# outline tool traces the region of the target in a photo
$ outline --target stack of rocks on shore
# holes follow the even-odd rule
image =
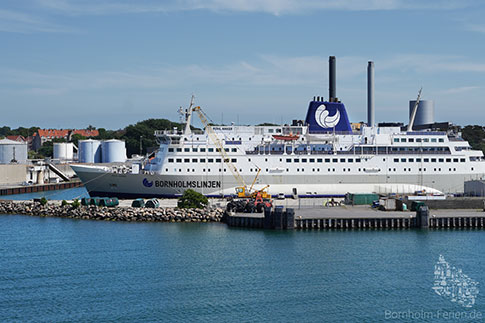
[[[224,210],[220,208],[190,209],[168,208],[145,208],[117,207],[113,208],[94,206],[80,206],[75,208],[70,205],[61,206],[48,203],[45,205],[28,201],[22,202],[4,201],[0,201],[0,214],[18,214],[35,216],[62,217],[78,219],[105,220],[110,221],[171,222],[220,222],[224,214]]]

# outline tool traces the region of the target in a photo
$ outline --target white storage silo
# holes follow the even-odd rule
[[[13,161],[19,163],[27,163],[27,143],[19,142],[11,140],[6,139],[2,139],[0,142],[0,164],[7,164]]]
[[[89,140],[79,140],[78,144],[79,146],[79,151],[78,156],[79,162],[84,163],[102,163],[101,153],[102,155],[101,146],[101,142],[98,140],[87,139]]]
[[[110,139],[112,140],[106,140],[102,142],[102,159],[103,163],[124,162],[126,161],[126,151],[125,142],[120,140]]]
[[[68,143],[62,142],[64,143],[54,143],[53,146],[53,157],[54,159],[65,160],[73,160],[73,150],[74,146],[73,143]]]
[[[430,100],[420,100],[419,103],[415,118],[414,125],[419,125],[432,124],[435,122],[434,119],[434,101]],[[413,100],[409,102],[409,118],[411,119],[413,109],[417,101]]]

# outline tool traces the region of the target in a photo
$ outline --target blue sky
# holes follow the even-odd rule
[[[0,87],[1,125],[67,128],[93,126],[115,129],[149,118],[166,118],[178,121],[177,108],[188,104],[191,93],[214,122],[253,124],[266,121],[279,123],[304,118],[309,100],[316,95],[328,97],[328,55],[337,56],[337,95],[345,104],[352,122],[366,121],[366,70],[369,59],[375,62],[376,121],[408,122],[408,101],[416,98],[419,88],[423,87],[423,99],[435,100],[435,121],[451,121],[460,125],[485,123],[485,3],[477,0],[343,0],[339,1],[293,0],[177,0],[158,1],[150,0],[129,1],[119,0],[3,0],[0,4]]]

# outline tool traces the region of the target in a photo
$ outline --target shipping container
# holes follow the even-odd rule
[[[357,194],[347,193],[345,197],[345,204],[352,205],[371,205],[374,201],[379,200],[379,195],[377,194]]]

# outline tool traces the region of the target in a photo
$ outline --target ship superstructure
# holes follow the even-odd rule
[[[188,187],[209,196],[226,196],[235,194],[235,190],[240,184],[232,166],[247,184],[256,180],[253,188],[257,190],[269,185],[267,189],[270,194],[283,194],[287,196],[342,196],[347,193],[382,193],[413,194],[418,191],[430,194],[463,193],[465,181],[485,178],[485,160],[482,151],[472,150],[468,142],[452,131],[413,130],[409,127],[392,126],[384,127],[373,126],[373,109],[369,114],[370,124],[357,130],[352,129],[344,104],[336,98],[334,79],[335,67],[330,59],[330,91],[328,100],[316,96],[309,104],[305,120],[291,125],[269,126],[209,126],[203,131],[190,130],[193,104],[185,111],[186,127],[182,130],[175,129],[155,132],[161,146],[153,157],[138,164],[110,166],[78,165],[72,166],[92,196],[145,197],[179,197]],[[211,137],[211,133],[216,135],[222,145],[217,145]]]

